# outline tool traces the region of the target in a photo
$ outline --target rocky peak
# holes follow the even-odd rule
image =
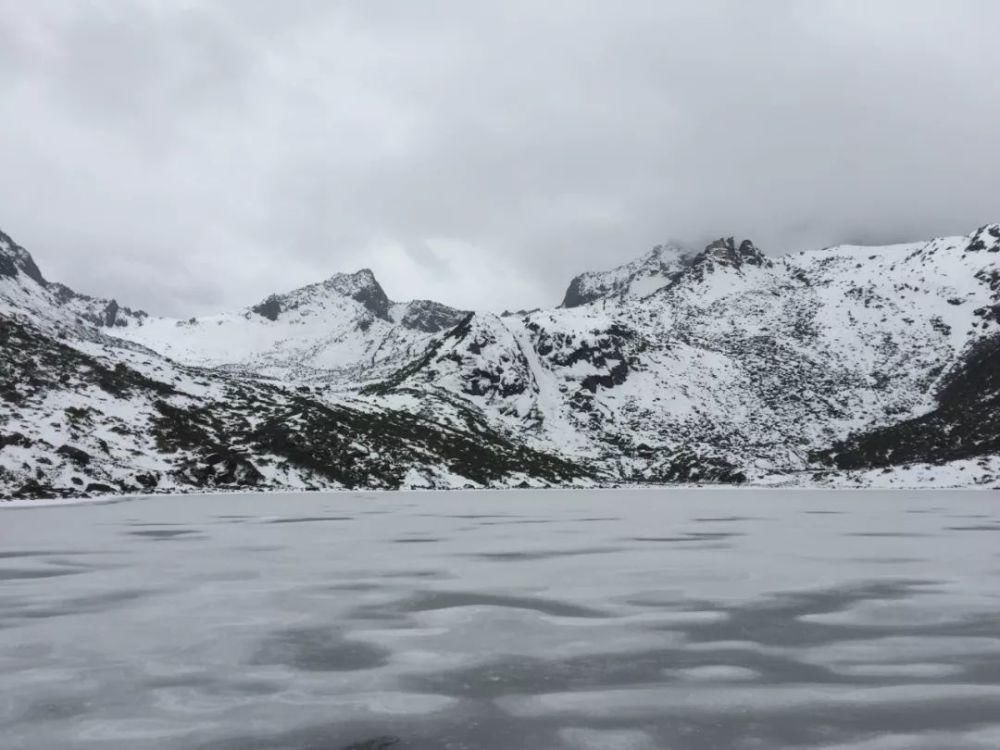
[[[326,286],[359,302],[374,315],[379,318],[387,321],[391,320],[389,313],[391,302],[371,270],[366,268],[351,274],[336,274],[325,282]]]
[[[322,282],[304,287],[285,294],[273,294],[249,309],[255,313],[273,321],[277,320],[283,311],[294,309],[330,292],[350,298],[360,303],[376,317],[390,322],[389,310],[392,304],[370,269],[362,269],[354,273],[338,273]]]
[[[737,245],[734,237],[723,237],[711,243],[700,253],[692,254],[675,245],[659,245],[637,260],[604,272],[588,272],[575,277],[570,283],[561,306],[567,308],[580,306],[602,298],[617,297],[644,297],[664,287],[671,286],[690,274],[700,279],[718,267],[740,268],[747,265],[768,267],[771,263],[750,239],[745,239]]]
[[[44,287],[48,286],[48,282],[45,280],[29,252],[11,239],[8,235],[0,231],[0,277],[15,278],[22,273]]]
[[[745,264],[761,266],[767,263],[765,256],[754,244],[750,239],[744,239],[737,248],[733,237],[719,239],[709,244],[702,253],[693,260],[696,264],[701,258],[737,268]]]
[[[679,282],[685,279],[697,281],[704,281],[708,275],[713,273],[718,269],[733,269],[738,271],[745,266],[770,268],[773,264],[749,239],[745,239],[737,245],[733,237],[723,237],[711,243],[701,252],[687,260],[682,273],[676,275],[674,281]]]
[[[6,233],[0,232],[0,278],[5,277],[15,279],[23,276],[32,280],[44,290],[39,299],[43,300],[47,299],[57,307],[64,308],[67,314],[67,321],[89,324],[98,327],[123,327],[129,325],[130,321],[139,321],[149,316],[143,311],[121,306],[114,300],[96,298],[76,292],[64,284],[46,281],[29,252],[17,244]]]
[[[625,296],[631,295],[640,296],[654,291],[657,286],[669,283],[670,278],[688,262],[687,252],[676,245],[666,244],[656,246],[642,257],[604,272],[586,272],[574,278],[567,289],[561,306],[565,308],[577,307],[602,298],[618,295]]]
[[[360,289],[374,286],[378,288],[379,284],[373,272],[369,268],[364,268],[352,273],[337,273],[331,276],[325,283],[327,287],[332,288],[343,294],[349,295]]]

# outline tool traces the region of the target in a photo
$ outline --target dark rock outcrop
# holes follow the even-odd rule
[[[0,276],[16,277],[19,273],[23,273],[40,285],[44,287],[48,285],[29,252],[16,243],[6,234],[0,231]]]
[[[7,446],[31,447],[33,443],[29,438],[18,432],[13,432],[8,434],[4,434],[0,433],[0,450]]]
[[[74,492],[65,488],[55,487],[49,484],[43,483],[33,479],[28,481],[11,494],[14,499],[46,499],[58,497],[70,497]]]
[[[469,313],[465,311],[458,310],[430,300],[414,300],[408,304],[407,309],[400,322],[404,327],[429,333],[436,333],[458,325]]]
[[[81,466],[85,466],[91,462],[91,455],[82,449],[66,444],[58,448],[56,452]]]
[[[103,324],[107,327],[112,327],[116,325],[119,308],[118,303],[112,298],[103,310]]]
[[[377,317],[384,320],[390,320],[389,313],[391,302],[381,286],[375,278],[373,273],[368,269],[364,269],[354,274],[354,278],[361,281],[360,287],[350,296],[355,300],[359,302]]]
[[[561,306],[565,308],[572,308],[587,304],[603,296],[603,291],[595,289],[586,289],[585,280],[583,276],[578,276],[572,279],[565,293]]]
[[[160,483],[160,475],[156,472],[139,472],[134,477],[134,481],[140,486],[148,490],[155,488]]]
[[[979,228],[970,239],[965,251],[968,253],[983,252],[1000,253],[1000,224],[990,224]]]
[[[235,451],[227,451],[207,455],[203,459],[188,462],[176,472],[178,478],[187,483],[200,487],[234,486],[247,487],[257,486],[264,480],[264,476],[250,460],[248,454]]]
[[[277,295],[271,295],[262,302],[252,307],[252,311],[271,321],[276,321],[282,311],[280,299]]]

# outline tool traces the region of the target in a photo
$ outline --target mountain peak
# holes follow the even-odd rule
[[[274,322],[283,311],[298,307],[308,300],[330,292],[347,297],[359,302],[375,316],[389,322],[389,311],[392,304],[371,270],[364,268],[352,273],[337,273],[322,282],[304,287],[285,294],[273,294],[249,309]]]
[[[327,284],[334,286],[363,286],[378,285],[378,282],[372,270],[368,268],[363,268],[353,272],[337,272],[327,279]]]
[[[337,273],[325,282],[325,286],[332,289],[361,303],[377,317],[387,321],[391,320],[389,314],[389,310],[392,303],[370,269],[364,268],[352,273]]]
[[[586,272],[574,278],[568,287],[561,306],[565,308],[576,307],[607,297],[644,297],[678,280],[685,271],[693,270],[699,279],[718,266],[738,269],[745,265],[766,266],[771,263],[750,239],[744,239],[737,245],[734,237],[723,237],[711,243],[701,252],[694,254],[674,244],[658,245],[638,259],[603,272]]]
[[[41,286],[47,287],[48,283],[44,278],[29,252],[15,242],[4,232],[0,231],[0,277],[16,278],[21,272]]]
[[[772,486],[847,483],[898,486],[898,482],[995,485],[1000,475],[1000,406],[996,397],[1000,347],[1000,225],[989,224],[969,234],[904,245],[819,250],[801,260],[767,259],[750,240],[726,236],[688,252],[667,243],[609,271],[581,275],[572,283],[565,307],[503,316],[462,312],[425,299],[391,304],[370,269],[340,274],[264,300],[259,306],[188,322],[130,313],[112,300],[90,298],[41,277],[27,253],[2,234],[0,292],[0,403],[10,404],[0,419],[0,495],[175,491],[215,486],[273,488],[390,488],[415,484],[508,486],[525,478],[568,486],[589,477],[606,484],[759,480]],[[540,474],[538,455],[552,455],[556,473]],[[905,463],[937,464],[962,462],[928,471]],[[246,464],[223,452],[236,445]]]
[[[611,296],[643,296],[668,283],[671,276],[688,262],[688,253],[682,248],[669,243],[656,246],[640,258],[606,271],[582,273],[573,279],[568,287],[561,306],[565,308],[577,307],[599,299]]]
[[[734,237],[723,237],[711,243],[693,260],[696,264],[700,258],[710,259],[724,265],[728,265],[738,268],[744,264],[757,265],[762,265],[766,263],[766,259],[762,252],[757,248],[751,240],[745,238],[737,247]]]
[[[66,285],[46,280],[29,252],[0,230],[0,279],[11,278],[16,291],[12,297],[0,292],[0,297],[17,300],[16,305],[25,310],[29,309],[42,319],[67,327],[81,326],[94,326],[98,328],[124,327],[134,322],[140,322],[149,315],[144,311],[121,306],[113,299],[98,298],[76,292]]]

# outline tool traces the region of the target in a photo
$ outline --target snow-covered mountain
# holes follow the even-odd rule
[[[617,296],[621,298],[641,298],[668,284],[673,277],[690,263],[691,255],[683,249],[672,245],[657,245],[647,254],[631,262],[607,271],[582,273],[572,280],[563,298],[562,307],[576,307],[599,299]]]
[[[0,320],[5,364],[0,365],[0,494],[59,494],[154,487],[169,489],[210,485],[286,487],[369,486],[374,487],[704,481],[804,484],[927,482],[968,485],[993,481],[1000,454],[1000,412],[994,375],[1000,338],[1000,225],[988,225],[969,235],[887,247],[842,246],[769,258],[749,240],[720,239],[699,252],[664,245],[619,268],[575,276],[560,306],[515,315],[460,311],[432,301],[392,302],[369,270],[340,275],[233,312],[185,320],[160,318],[86,296],[45,280],[28,252],[0,234]],[[955,463],[917,474],[913,464]]]
[[[257,304],[236,312],[186,319],[146,317],[111,331],[112,335],[147,346],[179,362],[195,366],[222,367],[264,375],[309,379],[364,380],[377,376],[386,367],[398,366],[423,352],[431,335],[456,325],[467,313],[425,299],[401,303],[391,302],[370,270],[364,269],[352,274],[337,274],[324,281],[283,294],[274,294]]]
[[[817,469],[814,455],[847,437],[933,410],[938,387],[960,370],[967,354],[996,334],[997,226],[972,235],[883,248],[839,247],[769,260],[749,241],[718,240],[701,252],[658,267],[659,250],[637,263],[574,279],[563,307],[500,319],[482,314],[432,342],[433,354],[405,368],[374,393],[416,413],[445,413],[440,393],[461,396],[500,429],[525,436],[535,446],[556,446],[619,479],[637,481],[758,478]],[[578,305],[584,291],[590,300]]]
[[[23,316],[50,332],[73,332],[76,336],[89,337],[94,328],[112,328],[138,324],[148,317],[144,311],[122,307],[114,300],[95,298],[74,291],[65,285],[46,280],[30,254],[0,230],[0,316]]]

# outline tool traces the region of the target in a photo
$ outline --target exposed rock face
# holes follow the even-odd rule
[[[116,323],[119,310],[119,307],[116,301],[112,299],[105,307],[103,317],[103,324],[107,327],[113,327]]]
[[[369,269],[363,269],[353,274],[338,274],[319,284],[312,285],[286,294],[273,294],[259,304],[252,307],[252,311],[272,321],[277,320],[282,311],[298,309],[331,294],[341,295],[361,303],[364,308],[378,318],[388,321],[391,302]]]
[[[1000,224],[990,224],[982,227],[975,232],[971,237],[965,251],[969,253],[976,252],[985,252],[996,253],[1000,252]]]
[[[563,307],[570,308],[579,306],[598,299],[607,292],[603,289],[599,289],[589,288],[584,277],[579,276],[572,279],[561,304]]]
[[[748,239],[743,240],[737,248],[733,237],[719,239],[707,246],[703,252],[697,256],[692,264],[696,266],[706,262],[712,261],[735,268],[739,268],[744,264],[760,266],[767,261],[759,249]]]
[[[142,311],[119,306],[115,300],[100,299],[81,294],[62,284],[46,280],[28,251],[14,242],[8,235],[0,231],[0,282],[0,303],[10,294],[22,304],[25,297],[36,298],[37,304],[31,312],[43,322],[47,318],[64,326],[79,328],[81,324],[85,326],[108,327],[141,324],[147,314]]]
[[[272,321],[276,321],[282,310],[281,305],[280,298],[275,295],[271,295],[267,299],[251,308],[256,313]]]
[[[351,298],[359,302],[374,315],[383,320],[389,321],[389,310],[391,303],[388,297],[369,269],[363,269],[350,277],[349,285],[354,287],[351,294]]]
[[[217,487],[257,487],[264,481],[265,477],[250,460],[247,454],[234,451],[211,453],[202,460],[189,462],[176,470],[175,474],[181,481],[200,488]]]
[[[399,323],[407,328],[428,333],[437,333],[458,325],[468,312],[455,309],[430,300],[415,300],[405,305],[405,311]]]
[[[85,466],[90,463],[91,458],[90,454],[83,450],[73,446],[67,445],[62,445],[57,449],[56,453],[65,457],[82,466]]]
[[[48,284],[30,254],[22,247],[17,244],[6,234],[0,231],[0,276],[15,278],[21,272],[44,288]]]

